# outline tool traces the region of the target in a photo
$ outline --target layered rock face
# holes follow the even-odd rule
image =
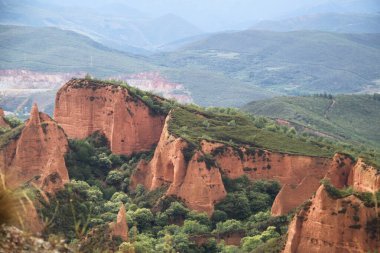
[[[155,114],[151,112],[150,108],[137,98],[132,96],[126,89],[116,85],[99,86],[91,83],[91,80],[71,80],[60,89],[57,94],[56,99],[54,115],[55,120],[61,125],[69,137],[82,139],[97,131],[102,132],[108,138],[112,152],[116,154],[133,154],[131,153],[150,150],[155,143],[156,145],[160,137],[165,119],[165,116]]]
[[[373,203],[367,204],[354,195],[337,199],[331,197],[323,185],[319,187],[316,194],[311,200],[294,218],[289,228],[287,241],[284,252],[297,252],[301,253],[318,252],[375,252],[380,249],[380,215],[375,195],[373,195]],[[375,168],[366,165],[360,159],[351,169],[347,178],[346,185],[350,185],[355,190],[360,192],[370,190],[369,195],[373,194],[380,190],[380,188],[378,184],[380,177]],[[337,167],[336,176],[342,173]]]
[[[68,172],[65,163],[64,156],[68,149],[68,143],[64,132],[47,114],[39,113],[36,103],[32,107],[30,119],[26,123],[19,136],[10,141],[0,152],[0,172],[5,178],[4,182],[6,187],[15,188],[25,183],[29,183],[34,184],[46,192],[54,192],[58,189],[61,189],[65,183],[69,181]]]
[[[311,197],[314,192],[319,188],[321,179],[329,179],[332,183],[338,187],[342,187],[346,186],[349,173],[353,166],[353,161],[350,157],[343,154],[336,154],[332,160],[324,159],[323,164],[320,164],[318,173],[311,168],[303,172],[305,174],[298,174],[298,176],[304,176],[299,184],[285,183],[276,197],[271,210],[272,215],[277,216],[286,214],[303,203],[303,202]],[[339,171],[339,173],[335,172]]]
[[[168,123],[171,117],[168,116],[159,142],[152,159],[149,163],[142,161],[139,165],[136,171],[132,177],[132,187],[142,183],[147,189],[152,190],[165,185],[170,185],[165,195],[174,195],[185,201],[189,208],[206,212],[211,215],[214,204],[225,197],[226,193],[219,170],[216,168],[207,168],[205,162],[199,159],[202,154],[198,152],[194,154],[190,161],[186,161],[182,151],[187,148],[187,144],[183,139],[175,137],[168,132]]]
[[[210,214],[213,212],[215,203],[221,200],[227,195],[222,180],[222,173],[230,178],[237,178],[246,174],[251,180],[264,179],[278,180],[283,186],[282,192],[276,200],[272,211],[276,215],[284,214],[303,203],[318,189],[320,183],[332,164],[332,160],[327,158],[302,156],[270,152],[265,150],[243,147],[237,150],[220,143],[201,142],[201,150],[195,152],[190,161],[185,161],[184,152],[188,145],[183,139],[175,137],[168,132],[169,116],[167,120],[153,158],[149,163],[145,162],[140,163],[137,170],[132,178],[132,187],[142,183],[147,189],[152,190],[164,185],[169,185],[166,195],[174,195],[182,199],[190,208]],[[202,159],[205,154],[211,154],[215,160],[215,164],[211,166]],[[293,194],[289,199],[289,193]]]
[[[276,198],[272,208],[272,215],[281,215],[287,213],[301,204],[313,194],[320,184],[320,181],[326,173],[331,165],[331,160],[327,158],[295,155],[271,152],[265,150],[243,147],[238,150],[221,146],[221,144],[214,144],[203,142],[202,146],[205,151],[214,154],[217,163],[223,173],[231,178],[236,178],[246,174],[252,180],[262,179],[279,181],[282,186],[282,189]]]

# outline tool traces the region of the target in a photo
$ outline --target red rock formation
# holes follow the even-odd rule
[[[294,218],[289,228],[287,241],[284,252],[297,252],[301,253],[306,252],[374,252],[380,249],[380,237],[378,225],[380,221],[380,215],[375,201],[374,207],[365,206],[363,201],[353,195],[344,198],[336,199],[331,198],[323,185],[319,187],[315,196],[308,205],[303,208]],[[377,191],[380,177],[375,168],[365,165],[360,159],[350,172],[346,185],[352,185],[354,189],[358,191],[367,190]],[[340,174],[339,168],[336,168],[336,174]]]
[[[10,141],[0,152],[0,172],[5,178],[5,186],[11,188],[15,188],[25,183],[32,183],[36,185],[46,192],[53,192],[61,188],[68,180],[68,173],[65,164],[64,156],[68,149],[68,145],[66,137],[62,129],[47,115],[39,112],[36,103],[32,108],[30,119],[26,123],[20,135],[16,138]]]
[[[84,138],[97,131],[103,132],[110,142],[112,152],[118,154],[130,154],[134,152],[138,152],[150,150],[159,140],[163,126],[165,117],[161,115],[156,115],[140,100],[132,96],[127,89],[112,84],[103,86],[97,85],[90,80],[71,80],[59,90],[57,94],[54,115],[56,121],[62,126],[66,133],[71,138]]]
[[[280,192],[277,196],[272,207],[272,215],[282,215],[287,213],[301,204],[310,197],[318,188],[322,179],[330,167],[331,159],[325,158],[286,154],[271,152],[265,150],[242,147],[239,151],[230,147],[226,147],[217,143],[202,142],[202,149],[207,153],[214,153],[216,161],[219,167],[224,174],[231,178],[236,178],[246,174],[251,180],[263,179],[279,181],[283,186]]]
[[[351,171],[348,178],[348,182],[347,184],[352,186],[354,190],[362,192],[366,191],[367,192],[376,192],[380,190],[380,173],[374,168],[364,163],[365,162],[361,159],[360,158]]]
[[[182,151],[187,147],[187,143],[183,139],[172,136],[168,131],[168,122],[171,116],[168,116],[159,142],[152,159],[149,163],[141,162],[132,178],[132,187],[142,183],[147,189],[152,190],[164,185],[169,185],[166,195],[175,195],[184,200],[189,208],[206,212],[209,214],[213,213],[214,204],[224,198],[226,194],[219,169],[215,168],[208,169],[205,163],[198,160],[202,154],[198,152],[192,157],[190,161],[186,162]]]
[[[126,211],[124,205],[125,204],[121,204],[117,217],[116,223],[113,222],[109,224],[112,232],[112,235],[115,236],[121,237],[124,241],[128,241],[129,236],[128,227],[126,219]]]
[[[10,127],[6,121],[4,119],[4,112],[2,108],[0,108],[0,127],[2,127],[6,128]]]
[[[189,162],[185,161],[183,151],[188,145],[185,141],[170,134],[167,129],[170,117],[168,118],[153,158],[149,163],[142,162],[132,178],[132,187],[142,183],[147,189],[152,190],[164,185],[169,185],[166,195],[175,195],[183,200],[190,208],[210,214],[213,212],[214,204],[227,196],[221,177],[221,172],[231,178],[237,178],[246,174],[251,180],[264,179],[278,180],[284,187],[276,201],[273,210],[273,214],[278,215],[284,214],[303,203],[318,189],[320,180],[324,177],[332,162],[331,159],[326,158],[284,154],[243,147],[237,150],[220,143],[212,143],[204,141],[201,144],[201,150],[196,152]],[[212,154],[216,162],[216,167],[207,168],[206,163],[200,159],[205,154]],[[286,194],[291,192],[295,197],[290,198]]]

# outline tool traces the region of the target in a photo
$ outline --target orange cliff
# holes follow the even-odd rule
[[[146,104],[139,99],[131,95],[127,89],[113,84],[105,85],[98,85],[91,80],[79,80],[73,79],[64,85],[58,92],[56,98],[54,116],[55,120],[62,126],[69,138],[77,138],[81,139],[87,137],[96,131],[100,131],[108,138],[112,152],[116,154],[131,154],[135,152],[148,151],[157,143],[160,137],[166,116],[154,114]]]
[[[368,192],[365,194],[373,195],[373,203],[366,203],[354,195],[341,198],[334,198],[330,196],[325,186],[321,185],[316,194],[304,208],[295,215],[289,227],[287,240],[284,251],[286,253],[293,253],[297,252],[301,253],[326,252],[377,252],[380,248],[380,232],[379,228],[380,220],[380,214],[375,195],[380,189],[379,181],[380,179],[380,173],[373,167],[367,165],[360,159],[350,170],[345,184],[351,186],[355,191],[362,192]],[[337,170],[330,173],[330,178],[340,177],[341,171]],[[333,185],[334,180],[331,181]]]
[[[195,210],[207,212],[210,215],[213,211],[213,207],[216,202],[222,200],[226,195],[226,193],[219,170],[215,168],[208,169],[205,163],[199,160],[200,152],[194,154],[190,161],[186,161],[182,151],[187,148],[188,144],[181,138],[177,138],[170,134],[168,130],[168,124],[170,120],[170,114],[166,120],[161,136],[153,157],[149,163],[142,161],[133,175],[131,181],[131,186],[134,187],[138,184],[143,184],[148,190],[153,190],[161,186],[170,185],[165,195],[174,195],[185,201],[188,207]]]
[[[8,128],[9,126],[7,122],[5,121],[4,116],[5,116],[4,111],[1,107],[0,109],[0,127]]]
[[[54,192],[58,189],[61,189],[65,183],[69,181],[68,172],[65,163],[64,156],[68,149],[68,143],[64,131],[48,115],[39,112],[36,103],[32,108],[30,118],[25,124],[20,134],[8,142],[0,151],[0,171],[3,178],[3,184],[9,188],[16,188],[26,183],[30,183],[39,187],[46,192]]]
[[[301,181],[297,184],[286,182],[283,185],[280,191],[276,197],[272,206],[271,213],[275,216],[283,215],[288,213],[311,197],[314,192],[319,188],[321,179],[325,178],[330,180],[335,186],[342,187],[346,186],[349,173],[352,168],[354,162],[349,156],[342,154],[335,154],[332,160],[326,160],[322,166],[311,165],[303,174],[299,174]],[[319,174],[315,171],[309,174],[310,170],[314,166],[315,170],[319,168]],[[336,173],[338,171],[341,173]]]
[[[192,158],[187,162],[184,157],[183,152],[188,146],[187,142],[170,134],[168,130],[168,126],[170,119],[169,115],[153,157],[150,162],[141,162],[133,176],[131,186],[135,187],[138,183],[144,185],[147,189],[152,190],[165,185],[169,186],[166,195],[175,195],[184,201],[190,208],[210,214],[214,211],[214,204],[223,199],[227,194],[222,181],[222,174],[230,178],[237,178],[246,174],[252,180],[263,179],[276,180],[286,187],[291,188],[293,198],[285,197],[276,198],[275,205],[272,211],[276,215],[284,214],[300,205],[306,200],[319,188],[321,178],[322,180],[333,162],[328,158],[294,155],[271,152],[265,150],[242,147],[237,150],[220,143],[214,143],[202,141],[200,150],[196,151]],[[212,154],[215,160],[215,165],[208,168],[202,158],[205,154]]]

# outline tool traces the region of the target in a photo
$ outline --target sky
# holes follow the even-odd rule
[[[70,6],[80,5],[81,6],[90,6],[93,8],[101,8],[117,4],[129,6],[142,13],[150,17],[158,17],[169,13],[177,15],[183,18],[206,32],[210,32],[229,29],[238,29],[251,24],[258,20],[278,18],[287,13],[304,7],[311,3],[317,1],[307,0],[218,0],[110,0],[106,1],[98,0],[80,0],[82,1],[67,0],[63,1],[59,0],[40,0],[40,2],[53,3]],[[320,2],[325,0],[316,0]]]
[[[1,2],[26,3],[30,5],[49,6],[58,6],[63,5],[69,7],[77,7],[76,10],[85,12],[86,8],[90,8],[100,12],[108,10],[111,16],[112,12],[119,14],[124,12],[127,16],[152,18],[169,14],[173,14],[180,17],[199,28],[204,32],[214,32],[226,30],[243,29],[248,28],[258,21],[265,20],[275,20],[319,12],[380,12],[380,0],[63,0],[0,0],[0,6]]]

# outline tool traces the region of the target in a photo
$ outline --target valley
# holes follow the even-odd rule
[[[0,0],[0,252],[61,253],[343,253],[379,252],[380,245],[380,3],[376,0],[288,0],[284,1],[218,0],[159,1],[85,0]]]

